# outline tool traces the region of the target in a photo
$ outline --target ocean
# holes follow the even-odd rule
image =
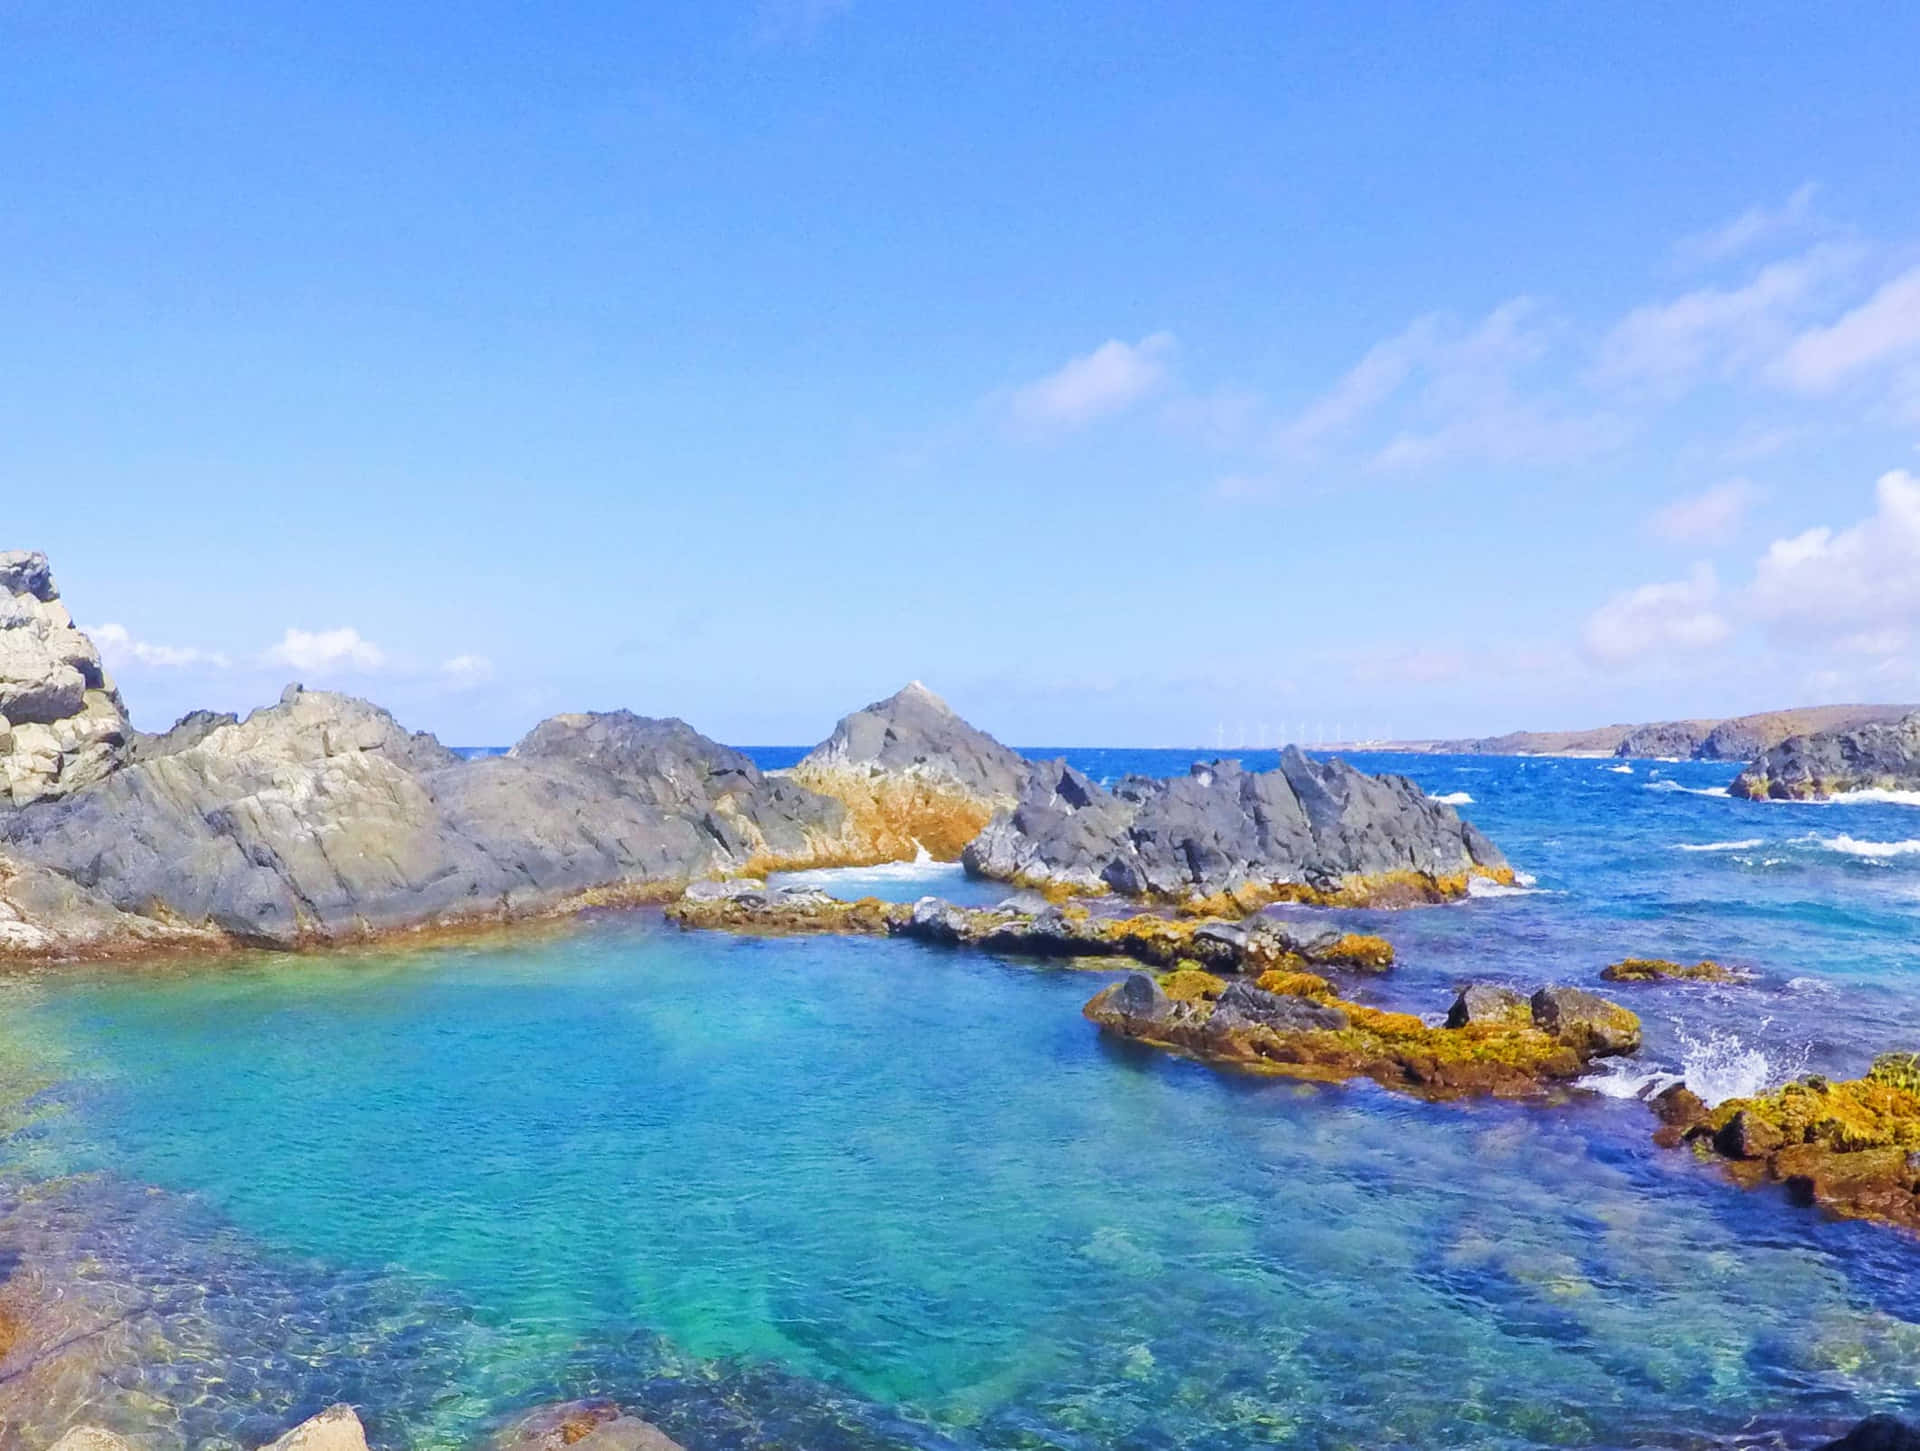
[[[1873,1410],[1920,1411],[1920,1256],[1898,1231],[1830,1221],[1654,1144],[1642,1094],[1681,1077],[1714,1101],[1815,1071],[1852,1076],[1884,1049],[1919,1047],[1920,809],[1898,800],[1754,804],[1726,796],[1733,768],[1709,763],[1358,755],[1356,766],[1404,772],[1486,829],[1524,882],[1450,907],[1339,916],[1396,944],[1398,966],[1354,994],[1435,1015],[1464,980],[1588,984],[1620,956],[1710,957],[1753,973],[1752,983],[1608,988],[1645,1020],[1647,1048],[1560,1104],[1420,1104],[1375,1088],[1240,1078],[1102,1038],[1078,1013],[1107,975],[889,940],[761,939],[682,933],[643,911],[484,944],[118,972],[66,971],[0,982],[0,1074],[23,1090],[0,1110],[0,1262],[57,1266],[143,1328],[102,1345],[124,1427],[161,1447],[253,1446],[335,1399],[360,1404],[376,1448],[465,1447],[519,1407],[604,1394],[657,1421],[689,1447],[1301,1448],[1793,1445]],[[998,900],[1005,890],[926,863],[809,876],[842,894]],[[1179,772],[1204,752],[1066,750],[1092,776]],[[0,1431],[0,1448],[44,1446],[60,1407]]]

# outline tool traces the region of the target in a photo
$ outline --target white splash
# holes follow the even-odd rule
[[[851,879],[917,881],[964,875],[961,864],[937,861],[923,846],[916,842],[916,856],[911,860],[862,867],[816,868],[776,874],[781,885],[818,888],[832,893],[836,884]]]
[[[1429,794],[1429,799],[1439,803],[1456,806],[1473,804],[1474,798],[1465,791],[1455,791],[1450,793],[1440,794]]]
[[[1515,871],[1513,885],[1503,884],[1476,876],[1469,879],[1467,891],[1470,899],[1493,899],[1542,894],[1548,889],[1538,888],[1535,884],[1538,879],[1527,873]]]
[[[1649,1098],[1681,1081],[1681,1075],[1668,1070],[1654,1069],[1623,1059],[1613,1059],[1602,1069],[1579,1079],[1578,1086],[1610,1098],[1623,1099]]]
[[[1634,774],[1634,768],[1629,764],[1621,764],[1605,768],[1609,773],[1630,775]]]
[[[1702,844],[1674,843],[1674,849],[1685,852],[1704,853],[1712,853],[1750,850],[1765,844],[1763,838],[1751,838],[1734,841],[1716,842]]]
[[[1787,1062],[1775,1064],[1765,1050],[1746,1042],[1730,1030],[1713,1029],[1699,1039],[1682,1030],[1676,1031],[1683,1048],[1683,1079],[1710,1108],[1733,1098],[1750,1097],[1767,1091],[1796,1077],[1804,1068],[1808,1050],[1803,1047]]]

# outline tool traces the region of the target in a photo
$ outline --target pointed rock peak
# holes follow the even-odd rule
[[[955,714],[943,698],[917,679],[911,681],[893,696],[867,708],[873,712],[904,705],[916,705],[932,709],[947,715]]]

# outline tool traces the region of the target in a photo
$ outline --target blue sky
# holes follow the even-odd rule
[[[76,5],[0,0],[0,545],[47,549],[77,620],[99,633],[139,723],[267,702],[290,677],[370,695],[453,742],[508,741],[554,710],[632,706],[747,744],[818,740],[842,712],[920,676],[997,735],[1020,743],[1203,744],[1334,734],[1449,734],[1740,711],[1834,699],[1920,700],[1920,199],[1913,7],[917,5],[865,0],[710,0],[702,5]]]

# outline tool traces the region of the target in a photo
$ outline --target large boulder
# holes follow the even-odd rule
[[[336,1404],[294,1427],[265,1447],[261,1451],[369,1451],[364,1428],[354,1409],[346,1404]]]
[[[120,698],[93,642],[75,627],[55,585],[44,553],[10,550],[0,553],[0,809],[62,795],[99,780],[116,766],[133,733]]]
[[[1840,1438],[1826,1444],[1819,1451],[1920,1451],[1920,1431],[1891,1415],[1879,1414],[1859,1422]]]
[[[1753,760],[1733,781],[1730,794],[1755,800],[1774,799],[1818,800],[1862,789],[1920,791],[1920,712],[1892,722],[1879,722],[1791,737]]]
[[[804,786],[845,803],[874,860],[911,859],[921,849],[942,860],[955,860],[997,810],[1014,806],[1026,779],[1027,761],[959,716],[937,695],[916,680],[890,697],[841,719],[831,735],[791,770],[792,779]]]
[[[1479,831],[1403,776],[1367,776],[1338,759],[1320,762],[1291,747],[1272,772],[1249,772],[1234,760],[1195,764],[1187,776],[1167,780],[1130,776],[1109,791],[1061,762],[1039,763],[1029,771],[1021,798],[1013,809],[999,813],[963,854],[967,869],[978,876],[1028,885],[1177,901],[1226,896],[1243,909],[1282,895],[1343,905],[1363,901],[1435,900],[1464,892],[1472,875],[1508,876],[1506,859]]]

